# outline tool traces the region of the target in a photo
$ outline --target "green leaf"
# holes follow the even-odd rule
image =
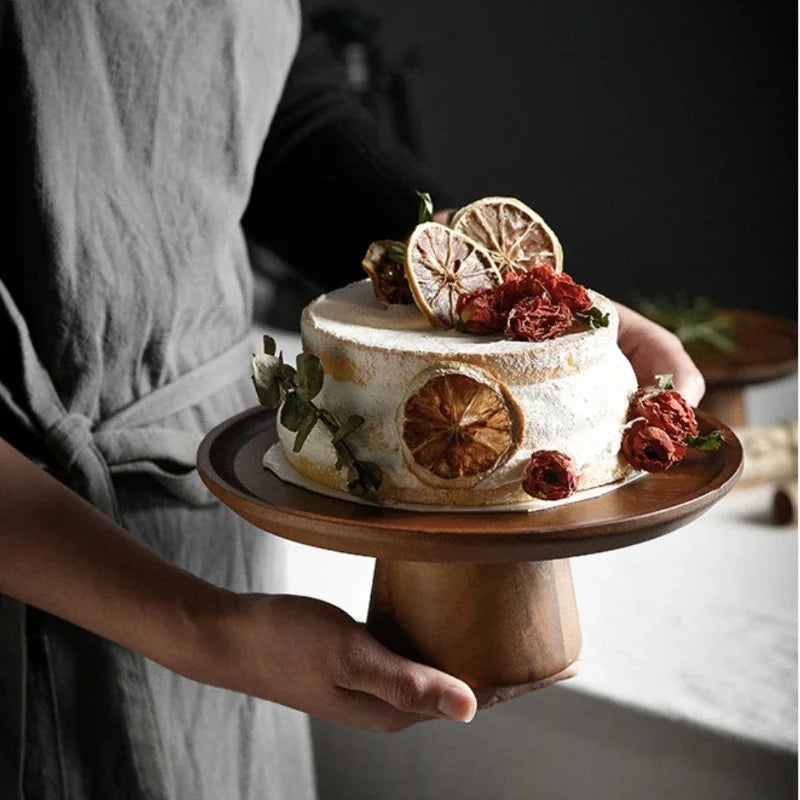
[[[656,387],[663,390],[670,390],[674,389],[673,376],[670,372],[663,374],[655,374]]]
[[[366,486],[358,480],[353,481],[349,481],[347,488],[349,493],[354,496],[361,498],[367,497],[368,491]]]
[[[251,376],[258,398],[260,404],[271,410],[275,410],[279,406],[281,401],[280,388],[276,382],[271,383],[266,386],[259,385],[255,376]]]
[[[433,221],[433,211],[434,207],[430,194],[425,192],[421,192],[417,189],[417,194],[420,199],[418,214],[418,224]]]
[[[260,403],[268,408],[273,409],[277,408],[280,403],[281,397],[278,381],[278,371],[280,364],[280,359],[274,355],[266,354],[254,355],[252,363],[253,373],[253,381]]]
[[[376,463],[356,460],[354,466],[358,473],[360,481],[375,491],[379,489],[382,483],[382,472]]]
[[[348,482],[347,488],[349,493],[356,497],[369,500],[374,503],[380,504],[380,500],[376,492],[372,486],[366,484],[360,479]]]
[[[263,338],[263,346],[264,354],[274,356],[276,352],[277,347],[276,342],[274,338],[264,333]]]
[[[338,430],[340,423],[334,414],[323,408],[319,408],[319,415],[324,424],[333,430]]]
[[[315,421],[317,412],[313,405],[304,399],[295,391],[291,391],[286,394],[285,401],[281,410],[280,421],[282,425],[292,432],[298,432],[310,415],[313,416]]]
[[[400,265],[405,265],[406,246],[401,243],[393,243],[387,247],[387,257],[394,262]]]
[[[350,415],[340,427],[338,431],[334,434],[333,441],[335,443],[339,442],[349,435],[357,430],[363,425],[365,421],[363,417],[359,415]]]
[[[724,436],[720,430],[716,429],[705,435],[686,437],[685,444],[689,447],[703,451],[716,451],[724,442]]]
[[[598,307],[593,307],[587,312],[576,312],[575,316],[580,319],[587,321],[592,329],[596,329],[609,326],[609,313],[603,313]]]
[[[296,453],[300,451],[308,436],[315,426],[318,418],[317,410],[311,405],[311,412],[302,418],[295,439],[292,450]]]
[[[347,446],[343,441],[333,442],[334,448],[337,455],[337,469],[342,469],[345,467],[350,467],[353,463],[354,460],[351,452]]]
[[[696,297],[690,301],[687,296],[672,301],[662,297],[654,301],[639,298],[636,302],[636,310],[676,334],[688,351],[711,348],[726,352],[734,352],[739,348],[735,339],[731,320],[722,309],[703,297]]]
[[[311,400],[319,393],[323,386],[324,372],[320,359],[316,356],[310,353],[302,353],[297,356],[296,362],[297,366],[297,390],[301,397],[306,400]]]
[[[278,369],[278,373],[279,377],[293,386],[296,386],[296,371],[290,364],[281,363]]]

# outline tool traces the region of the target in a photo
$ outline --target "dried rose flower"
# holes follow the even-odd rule
[[[501,313],[496,293],[492,289],[482,288],[470,293],[459,295],[456,307],[456,314],[464,330],[474,334],[483,334],[494,333],[502,331],[505,325],[505,314]]]
[[[508,314],[505,330],[506,337],[513,340],[534,341],[542,341],[556,338],[564,333],[572,324],[573,316],[568,307],[562,303],[553,303],[548,294],[536,297],[528,297],[517,302]]]
[[[593,307],[593,303],[584,287],[574,282],[572,278],[564,273],[554,273],[555,280],[551,280],[548,290],[554,301],[563,303],[574,313],[586,313]]]
[[[522,486],[525,492],[535,498],[547,500],[555,500],[567,497],[574,493],[577,487],[578,475],[574,468],[570,457],[557,451],[550,451],[542,450],[533,453],[526,467],[523,478]]]
[[[637,419],[624,431],[622,439],[622,453],[633,467],[650,472],[661,472],[667,470],[675,464],[680,462],[686,454],[687,447],[679,442],[674,441],[664,430],[648,423],[646,419]]]
[[[645,419],[648,424],[662,429],[676,442],[683,443],[688,436],[695,436],[699,432],[694,412],[685,399],[676,390],[660,390],[652,389],[636,392],[631,401],[628,418],[632,419],[640,417]]]
[[[531,268],[528,272],[515,276],[509,276],[504,284],[499,289],[503,296],[504,305],[510,310],[518,301],[526,297],[539,296],[547,292],[555,303],[564,303],[573,312],[585,312],[592,308],[592,301],[584,287],[574,282],[571,276],[564,273],[558,273],[548,264]]]
[[[551,267],[535,267],[529,271],[518,275],[507,273],[504,283],[496,289],[501,307],[506,315],[522,299],[542,296],[548,294],[547,286],[542,278],[554,273]]]

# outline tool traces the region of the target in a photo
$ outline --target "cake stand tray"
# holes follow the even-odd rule
[[[261,465],[264,452],[277,440],[275,413],[256,407],[227,420],[205,436],[198,453],[198,470],[207,487],[237,514],[263,530],[304,544],[377,558],[367,625],[374,635],[396,651],[448,671],[478,688],[536,683],[564,670],[580,653],[580,633],[568,558],[640,543],[675,530],[700,515],[732,488],[742,471],[742,446],[729,428],[701,411],[697,413],[701,434],[719,427],[726,440],[716,452],[689,452],[683,462],[666,473],[645,476],[598,497],[534,512],[416,512],[339,500],[285,483]]]
[[[702,409],[736,427],[747,424],[743,389],[750,385],[779,378],[795,372],[797,368],[797,323],[791,320],[746,310],[725,310],[719,312],[719,318],[728,324],[735,347],[731,352],[700,345],[691,347],[689,352],[706,380],[707,391],[700,404]]]

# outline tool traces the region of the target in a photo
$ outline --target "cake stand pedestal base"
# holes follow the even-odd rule
[[[431,563],[377,559],[366,628],[392,650],[457,676],[474,687],[496,687],[531,683],[555,675],[576,660],[580,651],[581,639],[569,560],[508,563]]]

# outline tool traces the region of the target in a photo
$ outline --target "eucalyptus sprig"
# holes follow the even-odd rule
[[[263,340],[264,353],[253,356],[253,381],[260,404],[273,411],[281,407],[279,419],[282,425],[295,434],[293,451],[298,453],[318,422],[330,432],[332,445],[336,453],[336,469],[347,470],[347,487],[350,494],[379,503],[377,492],[382,484],[382,472],[376,464],[358,459],[346,439],[363,425],[365,419],[359,415],[350,415],[342,422],[331,412],[316,405],[313,401],[323,387],[324,371],[320,358],[310,353],[302,353],[297,356],[295,368],[284,362],[282,353],[276,354],[276,341],[266,334]]]

